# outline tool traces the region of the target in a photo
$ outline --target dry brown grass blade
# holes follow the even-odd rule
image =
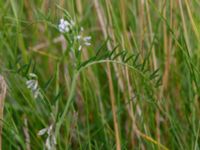
[[[6,91],[7,87],[6,89],[6,83],[3,77],[0,75],[0,117],[1,121],[0,126],[0,150],[2,149],[2,134],[3,122],[2,124],[3,116],[4,102],[6,95]]]
[[[110,64],[108,63],[106,64],[107,68],[107,74],[109,86],[109,90],[110,94],[111,104],[113,116],[114,127],[115,131],[116,147],[117,150],[121,150],[120,137],[119,128],[117,120],[116,110],[115,97],[114,92],[112,79],[111,75],[111,71]],[[94,1],[94,5],[96,9],[99,21],[101,28],[102,31],[105,39],[108,37],[106,30],[106,26],[104,18],[105,18],[103,14],[103,12],[100,7],[99,2],[100,1],[96,0]],[[107,46],[109,50],[113,49],[110,47],[112,47],[110,42],[108,40]]]
[[[31,150],[30,141],[29,129],[28,124],[28,120],[26,116],[25,115],[24,121],[24,125],[23,130],[25,138],[26,146],[26,150]]]

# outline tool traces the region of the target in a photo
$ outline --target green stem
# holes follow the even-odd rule
[[[71,103],[73,98],[75,89],[76,87],[76,83],[78,75],[78,72],[75,72],[73,78],[71,88],[68,99],[67,98],[67,102],[66,104],[63,112],[56,126],[55,134],[56,136],[57,137],[61,127],[62,123],[63,123],[66,116]]]

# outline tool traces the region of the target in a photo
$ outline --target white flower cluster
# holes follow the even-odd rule
[[[91,36],[86,36],[78,35],[76,38],[78,41],[80,45],[79,46],[78,50],[81,51],[83,46],[90,46],[91,45],[90,40],[91,42]]]
[[[59,29],[60,32],[63,33],[68,32],[72,29],[75,24],[74,21],[71,20],[70,22],[66,20],[65,21],[62,17],[62,19],[60,19],[60,24],[58,25]]]
[[[41,136],[47,133],[47,137],[46,140],[45,145],[47,149],[48,150],[55,150],[56,148],[56,141],[55,132],[53,130],[53,125],[52,123],[49,127],[41,129],[38,133],[39,136]]]
[[[84,46],[90,46],[91,44],[91,36],[82,36],[82,33],[84,29],[81,27],[81,33],[80,31],[79,35],[75,36],[74,39],[77,40],[77,41],[79,44],[78,50],[81,51]],[[58,26],[59,27],[59,31],[62,33],[66,33],[70,31],[75,25],[74,21],[71,20],[71,21],[64,20],[63,18],[59,20],[61,21],[60,22]]]
[[[29,76],[31,79],[26,81],[27,88],[30,89],[33,94],[34,98],[37,98],[38,96],[42,96],[42,93],[41,95],[40,90],[38,86],[38,79],[37,81],[38,78],[36,74],[32,73],[30,73]]]

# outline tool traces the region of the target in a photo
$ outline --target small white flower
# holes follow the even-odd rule
[[[83,37],[82,35],[79,35],[74,38],[77,39],[80,45],[79,46],[78,50],[81,51],[84,45],[85,46],[90,46],[91,45],[90,40],[91,42],[91,36],[87,36]]]
[[[81,40],[81,35],[79,35],[75,38],[79,40],[80,38]]]
[[[40,89],[38,87],[38,82],[37,78],[38,78],[36,74],[32,73],[30,73],[29,76],[31,79],[26,81],[26,85],[28,89],[30,89],[33,94],[34,98],[37,98],[38,96],[42,96],[41,92],[40,94]]]
[[[82,33],[84,30],[84,28],[82,27],[80,29]]]
[[[75,23],[72,19],[70,22],[70,26],[72,27],[75,26]]]
[[[41,136],[45,134],[47,134],[48,135],[45,142],[45,147],[46,145],[47,150],[55,150],[56,148],[56,143],[57,145],[56,141],[55,132],[53,130],[53,125],[52,123],[49,127],[42,129],[38,132],[38,135]]]
[[[86,36],[85,38],[84,36],[84,41],[90,41],[91,40],[91,36]]]
[[[63,33],[68,32],[72,29],[75,24],[74,21],[71,20],[70,22],[66,20],[62,19],[60,19],[60,22],[58,26],[60,32]]]
[[[40,94],[40,89],[35,89],[37,90],[33,91],[34,95],[34,98],[36,98],[40,96],[41,98],[42,96],[41,92]]]
[[[85,43],[86,46],[90,46],[92,44],[88,42],[85,42]]]
[[[80,52],[82,48],[81,44],[78,49]]]
[[[83,38],[84,44],[84,45],[89,46],[91,45],[90,40],[91,42],[91,36],[87,36]]]
[[[29,76],[33,78],[37,78],[37,75],[33,73],[29,73]]]
[[[44,135],[47,131],[48,129],[49,128],[45,128],[43,129],[42,129],[39,131],[37,135],[40,136]]]

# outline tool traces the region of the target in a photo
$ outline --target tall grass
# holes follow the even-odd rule
[[[41,1],[37,0],[0,1],[0,74],[5,78],[8,90],[4,106],[4,111],[2,139],[2,149],[8,150],[19,149],[29,150],[33,149],[109,149],[165,149],[200,150],[200,145],[200,43],[200,19],[199,14],[200,4],[199,0],[90,0],[86,1],[76,0],[59,0],[55,1],[45,0]],[[63,34],[59,32],[58,24],[61,18],[74,20],[76,25],[72,32]],[[78,52],[79,44],[71,39],[78,35],[82,27],[84,36],[92,36],[91,46],[84,47]],[[37,88],[40,94],[34,97],[34,92],[27,87],[27,81],[39,82]],[[51,148],[45,144],[49,138]],[[37,77],[29,76],[33,72]]]

